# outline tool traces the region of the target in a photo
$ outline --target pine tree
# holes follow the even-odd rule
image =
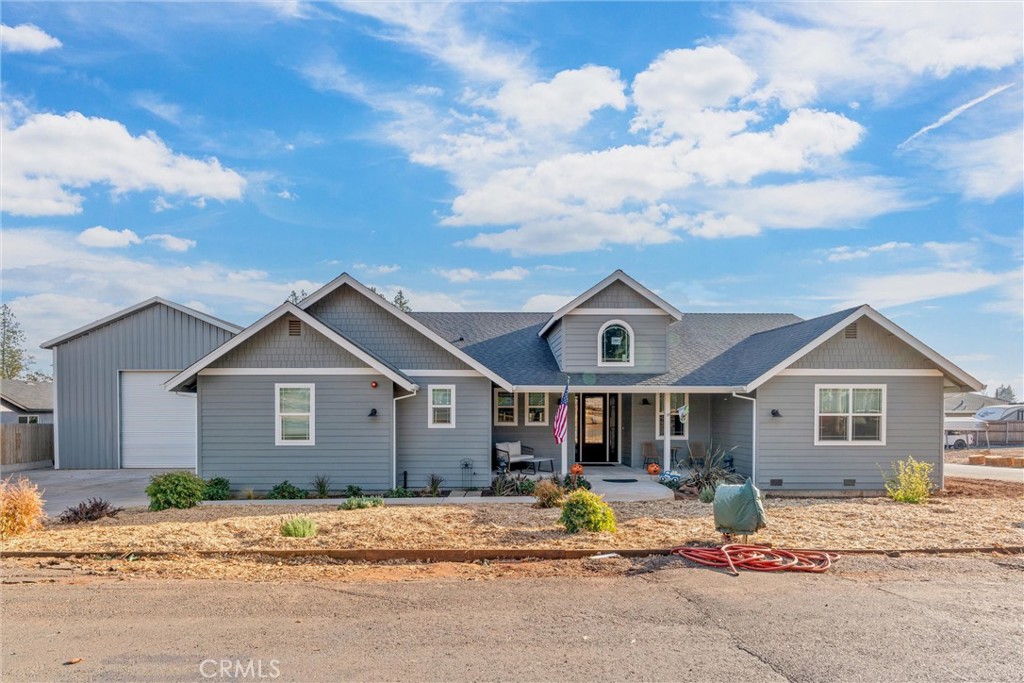
[[[995,390],[994,397],[1007,403],[1015,403],[1017,399],[1011,385],[1001,385]]]
[[[297,305],[304,299],[309,295],[303,288],[298,292],[292,290],[286,300],[291,303]]]
[[[411,312],[411,306],[409,300],[405,296],[403,290],[399,289],[391,302],[398,308],[404,312]]]
[[[32,360],[32,356],[28,356],[24,347],[25,341],[25,335],[11,310],[7,304],[3,304],[0,308],[0,378],[7,379],[14,379],[19,377]]]

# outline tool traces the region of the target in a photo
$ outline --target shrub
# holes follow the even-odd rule
[[[290,483],[286,480],[272,487],[266,496],[267,499],[305,499],[308,497],[307,492]]]
[[[44,516],[43,509],[43,501],[37,486],[27,479],[19,477],[16,483],[11,484],[11,476],[0,482],[0,540],[4,540],[33,530],[40,527]]]
[[[316,498],[328,498],[330,493],[330,487],[331,481],[329,476],[321,474],[314,477],[312,484]]]
[[[492,480],[492,489],[494,496],[500,497],[517,495],[517,490],[514,478],[505,473],[501,473]]]
[[[533,495],[535,491],[537,482],[530,478],[523,475],[514,478],[515,489],[517,495]]]
[[[444,478],[437,474],[431,473],[428,477],[426,486],[424,489],[424,494],[431,497],[437,497],[440,495],[441,487],[445,480]]]
[[[561,487],[567,492],[571,492],[580,489],[591,490],[592,486],[590,482],[582,475],[574,475],[570,474],[565,476],[561,483]]]
[[[565,528],[568,533],[576,533],[581,531],[602,532],[616,532],[616,523],[614,513],[610,506],[598,495],[586,490],[576,490],[569,494],[562,505],[562,511],[559,521]]]
[[[354,485],[348,485],[345,489],[345,497],[351,498],[352,497],[359,497],[363,495],[363,491],[361,487]]]
[[[124,509],[120,507],[113,507],[110,502],[99,498],[91,498],[75,506],[69,507],[59,516],[60,523],[73,524],[95,521],[107,517],[114,517]]]
[[[198,505],[204,498],[206,490],[206,481],[192,472],[183,472],[177,471],[153,475],[145,491],[150,500],[150,510],[159,511],[171,508],[186,509]]]
[[[338,510],[347,510],[362,509],[380,507],[384,505],[383,499],[379,497],[367,497],[358,496],[350,498],[338,506]]]
[[[231,498],[230,484],[229,479],[222,477],[215,477],[206,481],[204,493],[204,499],[212,501],[227,500]]]
[[[885,486],[888,496],[896,502],[915,503],[925,502],[930,496],[933,488],[930,476],[933,470],[933,464],[916,461],[912,456],[908,456],[907,460],[902,460],[892,464],[893,477],[886,477]]]
[[[385,498],[404,498],[415,497],[415,493],[409,489],[400,487],[387,490],[384,495]]]
[[[534,507],[543,508],[547,508],[558,507],[562,504],[563,492],[560,486],[555,482],[549,479],[545,479],[536,484],[533,494],[537,501]]]
[[[707,504],[713,503],[715,496],[716,491],[715,487],[707,486],[699,490],[698,498],[700,502]]]
[[[725,451],[722,447],[712,443],[708,447],[706,455],[701,464],[693,466],[688,477],[682,481],[682,484],[701,491],[708,487],[715,489],[720,483],[734,484],[743,483],[744,478],[725,467],[725,460],[729,452],[733,450]]]
[[[289,519],[282,523],[280,530],[282,535],[287,537],[302,538],[308,538],[316,536],[317,532],[317,526],[313,520],[307,517],[298,516]]]

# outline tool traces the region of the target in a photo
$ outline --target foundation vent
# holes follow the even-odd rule
[[[288,324],[288,332],[289,336],[301,336],[302,326],[302,321],[295,319],[289,319]]]
[[[844,479],[843,482],[843,486],[846,487],[852,487],[856,486],[856,479]]]
[[[844,330],[844,338],[847,339],[854,339],[854,340],[858,338],[858,324],[855,322],[846,326]]]
[[[781,487],[783,484],[783,479],[770,479],[770,486],[776,487],[775,486]]]

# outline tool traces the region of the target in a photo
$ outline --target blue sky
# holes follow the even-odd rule
[[[871,304],[993,388],[1007,382],[1024,395],[1022,323],[1022,19],[1020,3],[593,4],[231,3],[5,3],[3,17],[3,293],[34,344],[155,294],[245,325],[296,290],[311,290],[345,270],[388,294],[402,287],[417,310],[551,310],[620,267],[685,311],[782,311],[809,317],[859,303]]]

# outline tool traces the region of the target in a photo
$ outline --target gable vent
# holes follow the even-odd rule
[[[844,339],[858,339],[858,326],[856,322],[850,324],[845,328],[844,333]]]
[[[289,336],[301,336],[302,326],[302,321],[295,319],[289,319],[288,324],[288,332]]]

